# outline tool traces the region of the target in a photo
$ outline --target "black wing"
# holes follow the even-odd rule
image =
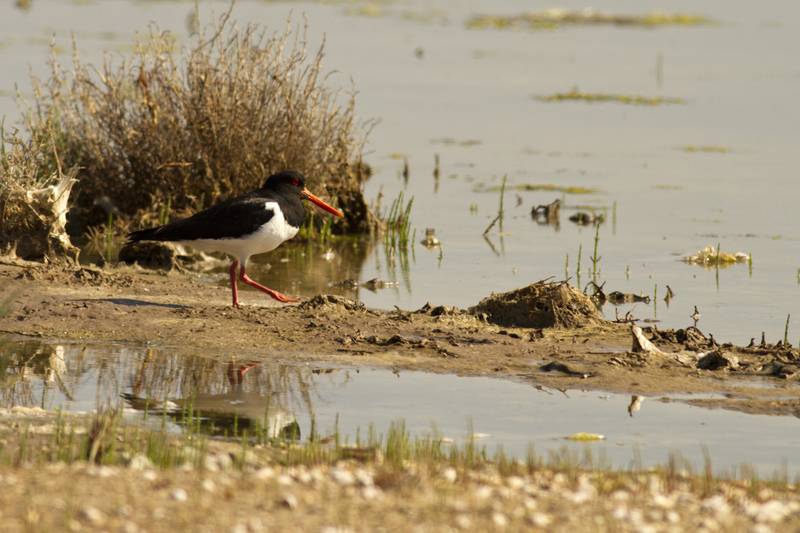
[[[275,214],[274,209],[266,204],[271,201],[262,197],[246,195],[241,197],[227,200],[203,210],[188,218],[176,221],[160,227],[133,232],[129,234],[129,242],[148,241],[188,241],[200,239],[217,239],[234,238],[248,235],[253,233],[272,219]]]

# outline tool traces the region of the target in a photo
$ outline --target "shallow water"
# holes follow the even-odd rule
[[[142,421],[141,410],[146,406],[161,414],[167,401],[179,411],[183,399],[191,398],[195,409],[214,422],[215,429],[206,428],[210,435],[230,434],[235,423],[239,429],[268,417],[271,436],[294,434],[306,439],[313,419],[318,433],[324,437],[339,430],[343,442],[355,443],[358,436],[365,440],[371,424],[377,433],[386,432],[392,423],[402,419],[413,438],[439,433],[462,447],[472,432],[485,435],[476,442],[492,454],[501,447],[510,455],[524,459],[530,444],[541,457],[570,450],[581,458],[590,453],[597,466],[621,468],[648,467],[667,463],[670,453],[684,457],[696,470],[704,466],[703,446],[707,446],[715,473],[733,473],[744,464],[754,467],[763,477],[779,472],[800,476],[796,445],[799,428],[796,418],[752,415],[689,406],[666,397],[644,398],[639,409],[629,414],[630,396],[598,392],[562,391],[490,378],[474,378],[351,367],[342,368],[281,364],[280,354],[242,354],[231,367],[230,355],[219,354],[215,357],[182,354],[157,348],[95,343],[18,341],[6,339],[0,344],[0,406],[24,405],[81,412],[124,403],[130,420]],[[574,443],[563,438],[579,431],[605,435],[605,441],[590,444]],[[241,375],[230,371],[258,363]]]
[[[308,19],[311,50],[326,36],[326,68],[340,71],[330,81],[348,88],[351,76],[358,93],[356,111],[361,117],[382,119],[371,135],[366,159],[377,171],[365,190],[371,200],[382,190],[385,206],[402,190],[415,198],[411,221],[419,242],[426,228],[434,228],[443,248],[429,251],[417,243],[406,264],[396,257],[394,264],[380,247],[339,268],[311,284],[293,285],[289,269],[251,270],[250,275],[268,286],[310,294],[346,271],[361,281],[377,278],[400,283],[396,289],[357,294],[370,307],[415,309],[427,302],[468,307],[490,293],[513,289],[547,277],[569,277],[582,288],[588,282],[595,231],[567,221],[578,205],[603,210],[609,218],[599,231],[600,279],[608,290],[658,296],[653,303],[622,306],[620,316],[632,309],[636,318],[660,318],[662,327],[687,327],[695,305],[703,315],[698,326],[718,338],[745,344],[765,330],[768,341],[782,340],[788,314],[798,317],[788,325],[789,342],[800,338],[798,231],[797,171],[800,161],[800,74],[795,53],[800,45],[800,3],[790,0],[691,3],[673,0],[657,6],[665,12],[699,12],[718,23],[709,26],[648,29],[608,26],[562,28],[552,31],[468,30],[466,23],[474,14],[516,14],[532,9],[528,2],[513,0],[496,7],[473,1],[349,2],[345,3],[261,2],[239,0],[233,14],[240,23],[254,21],[282,31],[289,16]],[[55,34],[58,59],[69,65],[70,32],[75,32],[83,60],[99,62],[104,49],[129,54],[133,35],[153,21],[185,42],[191,3],[131,1],[64,2],[36,0],[26,12],[7,2],[0,6],[0,112],[9,128],[19,115],[11,96],[16,85],[30,99],[28,71],[46,77],[49,39]],[[545,103],[532,97],[569,91],[575,87],[588,92],[675,97],[688,103],[653,106],[575,102]],[[719,243],[722,251],[751,253],[753,263],[716,271],[684,264],[678,258]],[[531,208],[560,198],[566,203],[559,228],[538,225],[530,217]],[[498,210],[500,193],[491,189],[507,176],[505,236],[495,227],[486,240],[481,235]],[[514,190],[519,185],[596,188],[592,195]],[[605,2],[601,9],[620,14],[646,13],[637,1]],[[441,177],[437,187],[432,176],[435,153],[441,158]],[[400,176],[404,161],[397,154],[407,157],[411,176],[406,185]],[[686,151],[685,147],[722,147],[726,152]],[[663,301],[667,284],[676,294],[668,306]],[[210,3],[200,2],[204,20],[209,21]],[[583,9],[585,5],[566,2],[563,9]],[[608,305],[604,313],[612,319],[616,310]],[[265,258],[275,266],[281,254]],[[576,274],[580,248],[581,274]]]

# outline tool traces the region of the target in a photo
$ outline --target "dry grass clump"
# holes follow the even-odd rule
[[[486,321],[505,327],[552,328],[577,328],[601,323],[603,319],[588,297],[565,281],[557,282],[543,280],[523,288],[503,293],[494,294],[484,299],[476,306],[469,309],[472,315],[485,315]]]
[[[97,202],[107,196],[119,212],[149,224],[161,205],[169,205],[178,215],[204,208],[219,201],[260,187],[268,174],[288,169],[300,171],[308,177],[312,191],[344,210],[348,218],[333,229],[343,232],[374,232],[378,223],[360,192],[367,168],[361,161],[361,152],[371,124],[355,120],[353,90],[344,94],[328,86],[331,74],[322,72],[323,46],[312,58],[306,54],[307,39],[287,26],[285,33],[268,33],[266,28],[252,23],[241,29],[230,18],[232,8],[201,32],[189,47],[179,51],[171,34],[154,27],[145,43],[136,38],[136,51],[129,59],[108,54],[100,68],[81,62],[75,43],[73,67],[69,72],[51,57],[52,73],[50,80],[33,79],[35,101],[32,105],[19,98],[24,113],[23,132],[34,140],[51,130],[57,150],[45,151],[45,159],[52,161],[57,153],[63,167],[80,166],[72,214],[88,225],[104,224],[108,218]]]
[[[0,256],[38,261],[59,261],[63,259],[74,262],[79,252],[71,243],[65,228],[69,199],[77,169],[73,167],[65,173],[52,163],[58,160],[51,156],[55,140],[52,136],[52,131],[42,130],[25,142],[21,141],[15,134],[6,135],[4,129],[0,128]],[[10,141],[10,150],[6,150],[6,140]]]

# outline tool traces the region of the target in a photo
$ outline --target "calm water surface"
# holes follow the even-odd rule
[[[187,355],[156,348],[94,343],[17,341],[0,338],[0,406],[26,405],[88,412],[100,405],[124,405],[131,420],[140,420],[146,397],[149,406],[161,415],[165,401],[179,411],[184,399],[189,398],[206,419],[213,418],[216,434],[232,430],[234,414],[240,431],[250,421],[268,419],[271,435],[286,434],[288,428],[305,440],[314,421],[317,432],[325,438],[338,428],[343,442],[355,443],[358,435],[365,440],[371,426],[384,435],[392,423],[402,419],[413,438],[439,433],[462,447],[472,431],[483,436],[476,443],[492,454],[501,447],[509,454],[524,459],[531,444],[540,457],[571,450],[579,458],[591,454],[596,464],[614,468],[649,467],[666,463],[670,454],[685,458],[689,466],[697,470],[704,466],[703,446],[707,446],[715,473],[737,473],[742,464],[756,468],[762,477],[779,472],[800,476],[800,464],[796,445],[800,429],[796,418],[754,415],[692,407],[668,397],[644,398],[640,409],[629,415],[630,396],[586,391],[563,391],[489,378],[469,378],[368,368],[283,364],[279,353],[247,353],[230,362],[230,355],[217,354]],[[563,438],[578,432],[602,434],[607,440],[590,444],[574,443]],[[259,362],[239,378],[235,370]]]
[[[337,258],[313,270],[315,279],[291,287],[300,294],[346,277],[398,281],[397,289],[357,294],[369,307],[414,309],[428,302],[468,307],[493,291],[506,291],[553,276],[586,285],[596,230],[577,226],[566,219],[581,206],[606,212],[608,218],[599,231],[600,279],[608,290],[657,295],[656,304],[634,306],[636,318],[660,318],[662,327],[688,327],[695,304],[703,315],[698,326],[718,338],[745,344],[765,331],[769,341],[782,340],[788,314],[790,343],[800,340],[800,258],[798,253],[800,140],[800,74],[800,4],[794,0],[703,2],[666,1],[657,6],[662,11],[700,13],[717,22],[708,26],[641,29],[609,26],[563,28],[552,31],[468,30],[466,23],[475,14],[509,15],[553,6],[513,0],[494,8],[485,2],[448,0],[365,3],[258,2],[239,0],[233,14],[240,23],[254,21],[282,31],[291,13],[296,23],[307,17],[312,50],[326,36],[326,69],[339,71],[330,82],[359,90],[356,111],[363,119],[382,119],[372,133],[366,159],[377,171],[365,189],[371,200],[382,190],[385,205],[402,191],[415,198],[411,221],[419,242],[426,228],[434,228],[443,248],[429,251],[417,243],[406,261],[391,262],[381,246]],[[55,33],[58,60],[69,64],[70,32],[76,35],[83,60],[99,62],[103,50],[129,54],[133,35],[153,21],[185,42],[192,3],[128,1],[69,2],[34,0],[31,10],[21,11],[6,1],[0,8],[0,111],[9,127],[18,115],[11,95],[16,85],[29,98],[28,70],[46,77],[49,41]],[[575,102],[547,103],[533,98],[576,88],[588,92],[681,98],[687,103],[652,106]],[[678,258],[719,243],[723,251],[752,254],[752,268],[740,264],[717,272],[685,264]],[[565,201],[559,228],[539,225],[530,218],[531,208],[557,199]],[[283,278],[284,268],[250,272],[258,281],[283,289],[298,278]],[[506,176],[504,235],[496,225],[485,240],[482,235],[499,208],[498,184]],[[651,9],[637,1],[610,1],[601,9],[620,14],[643,14]],[[583,194],[519,190],[524,184],[590,188],[598,192]],[[440,156],[441,175],[437,188],[433,176],[435,154]],[[685,147],[722,147],[724,152],[687,151]],[[668,284],[676,295],[668,307],[662,300]],[[585,3],[559,2],[562,9],[584,9]],[[208,22],[212,4],[201,2],[201,14]],[[401,177],[405,156],[411,175],[407,184]],[[265,260],[277,264],[280,250]],[[228,283],[221,269],[217,283]],[[603,312],[613,319],[613,306]],[[581,273],[576,272],[581,249]]]

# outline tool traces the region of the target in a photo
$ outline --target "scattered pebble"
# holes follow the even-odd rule
[[[492,521],[497,528],[505,528],[508,524],[508,520],[506,516],[502,513],[497,511],[492,514]]]
[[[115,511],[116,516],[122,517],[126,517],[130,515],[133,511],[133,509],[130,505],[126,504],[122,504],[117,508],[116,513]]]
[[[346,486],[353,485],[356,481],[355,476],[348,470],[340,468],[335,469],[331,470],[330,475],[332,480],[337,484]]]
[[[293,494],[289,492],[285,492],[281,497],[280,503],[291,510],[295,510],[298,505],[298,500]]]
[[[542,512],[535,512],[530,515],[530,520],[533,525],[539,528],[547,528],[552,522],[552,517]]]
[[[782,520],[792,512],[792,509],[786,504],[777,500],[771,500],[761,504],[757,503],[751,503],[745,506],[745,512],[758,523],[765,523],[778,522]]]
[[[458,514],[455,518],[455,524],[457,528],[464,529],[468,529],[472,528],[472,521],[469,516],[470,515],[464,514]]]
[[[380,488],[373,485],[371,485],[363,488],[361,492],[362,498],[369,500],[378,500],[382,499],[384,495],[382,490]]]
[[[455,468],[451,467],[447,467],[442,471],[441,476],[443,479],[451,483],[455,482],[457,478],[457,472]]]
[[[274,469],[270,467],[266,466],[256,471],[253,475],[256,480],[263,481],[269,480],[274,478],[276,474]]]
[[[511,476],[506,480],[506,484],[509,489],[516,491],[520,489],[525,485],[525,481],[522,477],[518,476]]]
[[[186,490],[182,488],[177,488],[170,492],[170,498],[176,501],[180,502],[184,502],[188,500],[188,494]]]
[[[105,517],[102,511],[91,505],[87,505],[81,509],[80,516],[94,526],[97,527],[101,526],[105,521]]]
[[[473,495],[476,499],[480,501],[487,500],[492,496],[493,491],[491,487],[487,486],[479,486],[473,490]]]
[[[717,517],[723,517],[729,514],[730,510],[730,506],[727,501],[726,498],[720,495],[714,495],[702,502],[701,507],[702,510],[713,513]]]
[[[128,467],[132,470],[149,470],[155,468],[152,462],[148,457],[143,454],[135,454],[130,460]]]

